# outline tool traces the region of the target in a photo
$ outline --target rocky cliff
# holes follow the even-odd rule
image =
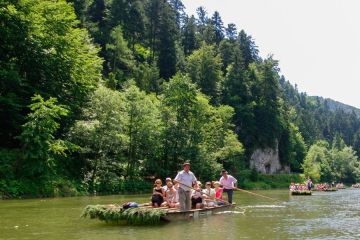
[[[277,144],[275,148],[270,148],[256,149],[251,156],[250,163],[250,167],[255,169],[259,172],[266,174],[283,173],[290,173],[290,167],[288,166],[283,166],[280,162],[279,155],[278,146]]]

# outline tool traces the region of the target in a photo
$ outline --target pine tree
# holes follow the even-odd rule
[[[174,12],[168,3],[164,3],[164,5],[161,9],[161,20],[159,26],[159,40],[157,48],[159,52],[158,61],[158,65],[160,72],[160,77],[165,78],[163,79],[168,79],[173,76],[176,72],[176,66],[177,62],[176,55],[176,46],[175,42],[178,34],[176,26],[176,20]]]
[[[176,46],[175,42],[178,35],[176,21],[176,16],[174,11],[168,2],[161,0],[156,0],[152,1],[149,1],[147,6],[148,28],[148,33],[150,46],[152,53],[152,61],[157,60],[157,64],[159,68],[160,72],[160,78],[168,79],[175,74],[176,70]]]
[[[215,41],[217,45],[224,39],[224,27],[223,22],[219,13],[220,12],[215,11],[211,19],[211,23],[214,27]]]
[[[185,7],[181,0],[169,0],[169,2],[172,8],[175,12],[176,16],[176,22],[179,29],[180,29],[183,23],[185,18],[186,18]]]
[[[257,47],[254,42],[251,36],[249,36],[243,31],[245,30],[241,30],[238,36],[238,40],[240,44],[240,47],[244,61],[244,67],[248,67],[250,63],[251,63],[255,62],[259,60],[258,51]]]
[[[198,30],[201,36],[202,34],[203,36],[205,27],[207,25],[208,21],[207,11],[206,11],[204,7],[200,7],[196,9],[197,17],[196,21],[197,19]]]
[[[197,46],[196,35],[196,27],[195,18],[193,15],[189,18],[190,17],[186,17],[184,21],[184,25],[182,29],[182,44],[184,48],[184,52],[186,56],[190,55],[191,54],[193,50],[195,50]]]
[[[233,23],[231,23],[225,28],[226,36],[229,40],[234,41],[236,40],[238,34],[237,31],[236,25]]]

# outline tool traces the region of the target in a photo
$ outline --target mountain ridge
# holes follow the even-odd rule
[[[342,109],[343,110],[347,113],[351,113],[354,111],[357,116],[360,117],[360,109],[356,107],[340,102],[330,98],[326,98],[321,96],[309,96],[309,98],[314,99],[318,99],[320,103],[325,104],[329,107],[330,110],[334,111],[338,109]]]

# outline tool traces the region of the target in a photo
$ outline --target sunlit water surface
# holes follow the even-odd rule
[[[284,190],[256,191],[256,193],[279,199],[279,202],[274,202],[247,194],[236,192],[234,199],[239,204],[233,212],[228,211],[216,216],[195,220],[165,224],[158,226],[117,226],[105,224],[97,220],[83,219],[79,217],[84,207],[89,204],[98,204],[121,203],[128,201],[146,202],[150,196],[138,195],[64,198],[50,199],[12,200],[0,201],[0,239],[13,240],[27,239],[32,240],[59,240],[82,239],[86,240],[97,239],[107,240],[120,239],[138,239],[149,240],[172,239],[190,240],[213,239],[360,239],[360,189],[346,189],[335,192],[316,192],[311,196],[289,196],[288,192]]]

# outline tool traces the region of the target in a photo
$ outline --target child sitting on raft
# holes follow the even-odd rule
[[[177,191],[173,185],[172,181],[167,184],[167,189],[165,192],[165,200],[162,204],[161,206],[166,206],[170,208],[179,208],[178,196]]]

